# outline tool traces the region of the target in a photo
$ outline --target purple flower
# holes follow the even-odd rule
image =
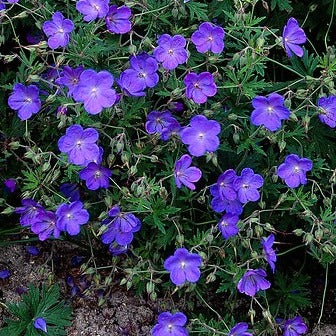
[[[154,50],[154,56],[158,62],[162,62],[163,68],[167,70],[174,70],[177,66],[186,62],[188,58],[188,54],[185,48],[186,44],[185,38],[181,35],[177,35],[171,36],[168,34],[164,34],[159,37],[158,42],[158,46]]]
[[[161,135],[166,128],[172,123],[177,120],[172,116],[172,115],[170,111],[164,111],[162,112],[154,110],[147,115],[147,120],[145,126],[145,128],[148,134],[154,134],[156,133]]]
[[[90,162],[99,157],[99,148],[96,143],[99,137],[98,133],[95,129],[91,128],[84,129],[79,125],[72,125],[66,129],[66,134],[59,139],[58,144],[59,150],[64,153],[67,153],[69,162],[78,165],[82,165],[89,161]]]
[[[0,269],[0,279],[4,280],[5,279],[9,278],[11,274],[9,270],[7,269]]]
[[[8,179],[4,181],[4,185],[6,190],[11,193],[15,192],[15,191],[17,187],[17,183],[15,179],[9,178],[11,179]]]
[[[133,233],[138,232],[141,227],[141,221],[134,214],[130,213],[122,213],[118,206],[114,206],[109,212],[109,217],[113,219],[108,219],[102,222],[108,227],[102,236],[102,242],[105,244],[112,244],[115,242],[121,245],[127,245],[131,243],[133,239]]]
[[[220,213],[224,211],[233,215],[238,215],[242,214],[243,210],[242,204],[237,199],[233,200],[229,200],[220,196],[218,185],[212,185],[210,188],[210,192],[213,197],[211,201],[211,207],[215,212]]]
[[[249,332],[248,331],[248,324],[244,322],[239,322],[241,323],[236,324],[229,332],[228,336],[253,336],[253,334]]]
[[[258,291],[267,289],[271,286],[270,282],[265,279],[266,275],[265,271],[261,269],[256,269],[258,270],[248,270],[239,281],[237,285],[237,288],[240,293],[244,293],[249,296],[253,297]]]
[[[47,239],[51,236],[52,236],[53,234],[54,238],[59,238],[60,234],[60,230],[56,227],[56,218],[55,214],[51,211],[46,211],[39,213],[36,218],[36,221],[31,225],[31,229],[33,233],[38,234],[39,240],[43,241]]]
[[[328,97],[322,97],[319,99],[317,104],[319,108],[319,117],[320,121],[328,125],[329,127],[334,128],[336,127],[336,96],[332,96]]]
[[[161,139],[165,141],[168,141],[171,136],[179,136],[181,128],[181,126],[177,120],[175,118],[173,121],[168,124],[166,128],[163,129],[161,135]]]
[[[158,323],[152,328],[151,332],[152,336],[188,336],[188,330],[184,327],[187,322],[187,318],[184,313],[179,312],[172,314],[169,312],[164,312],[159,315],[158,319]]]
[[[229,169],[220,175],[217,181],[217,185],[219,194],[222,199],[233,200],[237,199],[237,194],[233,186],[233,182],[237,177],[236,173],[233,169]]]
[[[306,173],[311,170],[312,170],[313,164],[311,160],[306,158],[301,158],[295,154],[290,154],[285,158],[285,162],[280,165],[277,170],[278,176],[283,179],[288,187],[292,188],[296,188],[301,184],[305,185],[307,182]]]
[[[79,234],[80,230],[80,226],[86,224],[89,219],[89,214],[87,210],[83,208],[83,204],[79,201],[76,201],[69,204],[64,204],[59,205],[56,211],[57,220],[56,224],[57,228],[61,231],[67,232],[71,236]]]
[[[281,120],[288,120],[290,115],[290,111],[284,104],[284,97],[276,93],[271,93],[268,97],[258,96],[252,99],[252,104],[254,109],[251,115],[251,121],[253,125],[258,126],[262,125],[263,126],[270,131],[275,131],[281,128]]]
[[[130,31],[131,29],[131,23],[129,19],[131,15],[131,9],[126,6],[122,6],[118,8],[118,7],[114,5],[110,6],[110,7],[106,17],[106,21],[107,29],[111,32],[118,34],[124,34]]]
[[[307,39],[305,33],[303,29],[299,27],[299,25],[296,19],[292,18],[290,18],[285,26],[283,30],[283,37],[282,35],[283,43],[284,47],[288,56],[288,57],[292,57],[294,53],[297,57],[302,57],[304,53],[303,48],[299,45],[305,43]]]
[[[197,51],[201,53],[204,53],[208,51],[212,51],[214,53],[221,53],[224,48],[224,29],[218,26],[216,26],[209,22],[204,22],[199,26],[198,30],[193,33],[191,37],[191,41],[195,44]]]
[[[47,333],[47,324],[45,319],[41,317],[37,318],[34,322],[34,328],[38,330],[42,330],[43,332]]]
[[[155,58],[144,52],[138,55],[130,57],[130,64],[131,68],[124,71],[126,72],[133,73],[134,79],[142,83],[143,88],[147,87],[152,88],[156,86],[159,81],[159,77],[157,73],[158,69],[158,64]]]
[[[57,84],[66,86],[68,89],[68,96],[72,96],[74,89],[78,86],[79,82],[80,76],[84,69],[82,66],[72,69],[72,68],[68,66],[64,66],[62,73],[61,73],[59,78],[55,81]]]
[[[181,139],[184,144],[188,145],[188,150],[190,154],[198,157],[204,155],[207,151],[212,152],[216,151],[220,144],[218,136],[221,130],[220,124],[214,120],[208,120],[205,116],[201,115],[197,115],[192,118],[190,122],[190,126],[183,129],[180,133]]]
[[[18,112],[18,116],[21,120],[25,120],[29,119],[32,115],[37,113],[41,107],[41,102],[39,98],[39,89],[34,85],[25,86],[20,83],[16,83],[13,88],[13,91],[8,100],[8,104],[10,108]]]
[[[110,253],[114,256],[119,256],[117,255],[123,254],[127,252],[129,247],[128,245],[120,245],[115,241],[110,244],[109,249]]]
[[[258,188],[262,187],[264,181],[261,175],[255,174],[253,170],[249,168],[244,168],[241,173],[241,176],[238,176],[234,181],[233,186],[237,193],[238,199],[241,203],[246,203],[249,201],[256,201],[260,198],[260,194]]]
[[[27,252],[28,253],[33,256],[36,256],[40,254],[40,250],[35,246],[26,246],[25,248]]]
[[[118,84],[127,96],[132,96],[136,97],[145,96],[143,81],[141,80],[135,79],[135,73],[131,69],[127,69],[121,73],[119,79],[116,80]]]
[[[298,336],[304,334],[308,331],[308,329],[306,325],[300,316],[297,316],[284,322],[284,332],[283,336]]]
[[[98,18],[102,18],[106,16],[109,10],[109,0],[81,0],[76,2],[76,8],[80,13],[84,15],[84,16],[83,20],[88,22],[94,20]]]
[[[221,219],[218,224],[218,227],[222,234],[223,238],[228,239],[238,234],[239,230],[237,226],[238,220],[239,222],[239,218],[238,216],[234,214],[226,213]]]
[[[66,106],[62,105],[60,105],[57,109],[57,110],[56,114],[58,118],[62,115],[67,115],[68,111],[68,108]]]
[[[265,258],[269,264],[274,274],[275,270],[275,263],[277,259],[276,253],[275,252],[273,248],[272,248],[275,238],[273,234],[271,234],[266,238],[262,238],[261,241],[263,249],[263,253]]]
[[[44,33],[48,36],[48,46],[52,49],[56,49],[59,47],[66,47],[69,42],[69,34],[73,31],[74,27],[73,22],[69,19],[64,19],[63,13],[56,11],[52,17],[52,21],[47,21],[42,25],[42,29]]]
[[[171,111],[176,112],[182,112],[184,110],[184,106],[182,102],[170,102],[168,105],[168,107]]]
[[[60,186],[60,190],[64,196],[65,195],[70,201],[71,202],[77,201],[80,199],[80,195],[78,185],[74,183],[65,183]]]
[[[100,166],[93,162],[90,162],[87,167],[79,172],[79,176],[81,179],[86,181],[86,185],[88,189],[92,190],[96,190],[100,188],[108,188],[109,186],[109,178],[112,174],[111,170],[107,168]]]
[[[37,44],[44,40],[44,34],[40,31],[33,30],[26,34],[26,39],[29,44]]]
[[[12,4],[17,3],[20,1],[18,0],[0,0],[0,11],[6,9],[6,4],[5,6],[6,2],[8,4]]]
[[[195,167],[190,167],[192,160],[192,159],[188,154],[184,154],[180,159],[176,161],[175,166],[174,176],[176,185],[179,189],[183,185],[192,190],[195,190],[195,187],[194,182],[198,182],[202,175],[202,174],[201,170]]]
[[[214,96],[217,92],[217,87],[214,81],[212,74],[208,72],[203,72],[198,75],[195,73],[191,73],[187,74],[184,80],[184,84],[186,85],[186,97],[193,100],[196,104],[201,104],[206,102],[208,98]]]
[[[113,106],[117,98],[116,93],[112,86],[114,80],[112,75],[107,71],[103,71],[97,72],[91,69],[85,70],[81,73],[79,83],[73,91],[73,97],[76,102],[84,102],[84,107],[86,111],[90,114],[97,114],[101,112],[103,108],[107,108]]]
[[[20,214],[20,222],[21,226],[29,226],[33,224],[37,219],[37,215],[40,213],[45,211],[43,207],[38,203],[31,199],[24,199],[21,201],[22,205],[22,206],[15,209],[15,213]]]
[[[201,256],[195,253],[190,253],[187,249],[183,248],[179,248],[175,251],[174,255],[167,258],[164,263],[164,268],[170,272],[170,278],[173,283],[178,286],[183,284],[187,281],[194,283],[198,281],[200,277],[201,273],[199,267],[201,266],[202,260]]]

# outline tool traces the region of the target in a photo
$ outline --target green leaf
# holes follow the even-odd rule
[[[208,11],[208,7],[207,5],[203,3],[193,2],[188,2],[186,5],[190,12],[190,19],[193,20],[196,16],[198,19],[199,20],[209,20],[207,13]]]

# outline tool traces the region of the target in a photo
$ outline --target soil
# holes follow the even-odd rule
[[[98,306],[97,299],[92,296],[74,298],[72,301],[74,321],[68,332],[68,336],[121,336],[150,335],[150,330],[155,323],[156,316],[158,311],[158,305],[139,298],[126,291],[121,288],[115,288],[116,292],[111,292],[105,299],[105,304],[101,307]],[[26,290],[30,282],[38,286],[44,283],[47,284],[54,280],[60,285],[63,297],[69,297],[65,279],[53,275],[48,260],[50,261],[50,256],[48,252],[44,252],[40,256],[34,257],[29,255],[24,246],[18,245],[0,248],[0,262],[4,262],[11,272],[11,276],[8,280],[0,282],[0,298],[3,303],[16,301],[20,301],[20,294]],[[4,319],[7,315],[5,310],[0,306],[0,329],[3,324]]]
[[[322,325],[320,326],[316,326],[313,331],[309,334],[306,335],[308,336],[335,336],[336,334],[336,325]]]

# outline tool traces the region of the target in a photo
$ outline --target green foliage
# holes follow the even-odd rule
[[[310,281],[310,277],[302,274],[286,275],[282,273],[278,273],[276,277],[274,282],[274,286],[270,293],[270,300],[272,304],[272,309],[274,310],[274,314],[281,316],[289,314],[294,313],[298,310],[303,310],[311,305],[311,293],[308,288]]]
[[[14,336],[33,336],[46,335],[43,331],[39,330],[34,327],[34,321],[38,318],[44,318],[47,324],[47,334],[55,336],[67,335],[65,328],[71,325],[71,309],[62,301],[60,301],[60,294],[58,285],[53,285],[48,288],[44,285],[43,285],[41,290],[31,284],[27,293],[22,295],[22,301],[18,303],[9,303],[7,307],[9,312],[14,317],[5,319],[5,326],[0,331],[0,336],[5,336],[9,335]]]
[[[275,248],[301,248],[302,254],[294,258],[300,265],[304,256],[324,266],[335,263],[336,250],[335,205],[336,131],[320,122],[317,102],[320,97],[336,95],[335,84],[336,61],[334,0],[291,1],[287,0],[192,0],[188,2],[173,0],[118,1],[118,6],[124,3],[132,8],[132,32],[120,35],[107,32],[104,19],[85,23],[75,7],[75,1],[20,1],[20,6],[13,6],[1,16],[0,43],[5,44],[0,59],[4,64],[0,76],[0,109],[3,114],[0,127],[0,180],[15,177],[20,189],[13,195],[4,192],[0,199],[2,222],[8,222],[7,215],[11,214],[22,198],[32,198],[52,212],[66,199],[59,192],[61,183],[78,183],[85,209],[90,212],[90,223],[83,228],[84,234],[76,239],[86,247],[88,237],[93,240],[88,250],[92,257],[86,266],[92,270],[98,254],[107,254],[107,248],[100,240],[105,228],[101,224],[112,206],[118,204],[123,212],[132,212],[143,221],[141,230],[135,233],[128,255],[113,258],[113,269],[117,269],[127,290],[133,287],[138,294],[148,294],[153,301],[163,292],[186,303],[193,331],[206,335],[221,335],[238,321],[254,320],[254,334],[262,335],[274,330],[276,316],[291,317],[310,305],[310,270],[304,266],[299,274],[286,264],[292,259],[282,250],[276,272],[268,276],[274,289],[258,295],[252,300],[237,295],[237,283],[248,269],[269,269],[259,240],[273,233],[276,237]],[[130,66],[129,56],[144,52],[152,54],[162,33],[187,36],[188,62],[171,72],[159,67],[159,82],[156,87],[147,89],[145,97],[129,97],[113,84],[121,97],[120,102],[96,115],[89,115],[81,103],[74,102],[65,89],[56,85],[50,73],[60,73],[65,65],[110,71],[115,79]],[[195,191],[175,187],[174,174],[175,161],[188,151],[177,135],[164,142],[159,135],[148,135],[145,129],[146,116],[153,110],[168,111],[174,102],[183,103],[183,112],[171,112],[184,128],[193,116],[202,114],[221,124],[220,145],[216,152],[193,158],[193,164],[202,170],[202,178],[197,184]],[[222,215],[212,211],[209,189],[223,171],[234,168],[238,174],[247,166],[265,178],[259,201],[246,203],[238,224],[240,234],[225,241],[216,226]],[[60,153],[57,142],[72,123],[95,128],[99,133],[99,145],[104,148],[103,165],[113,170],[109,189],[88,190],[77,174],[84,168],[69,163],[66,155]],[[164,260],[173,254],[177,247],[184,247],[203,256],[202,275],[199,283],[175,288],[163,268]],[[264,96],[275,91],[283,96],[291,114],[276,133],[253,125],[250,120],[252,110],[251,99],[258,95]],[[57,9],[76,23],[68,46],[64,49],[51,50],[45,41],[31,45],[25,40],[24,33],[41,26]],[[15,112],[8,108],[7,101],[15,82],[40,85],[43,109],[25,122],[19,121]],[[313,170],[309,172],[307,184],[290,190],[277,175],[277,168],[291,152],[313,160]],[[222,54],[198,53],[189,38],[203,21],[212,22],[225,28],[225,48]],[[32,288],[28,302],[8,306],[18,319],[8,321],[7,335],[16,332],[30,332],[32,321],[45,310],[37,310],[42,294],[50,291],[46,289],[39,290]],[[189,72],[212,72],[218,87],[217,93],[204,104],[198,105],[186,97],[184,79]],[[303,27],[309,39],[305,44],[303,57],[288,58],[283,47],[281,32],[289,17],[295,17]],[[26,227],[1,227],[0,244],[8,243],[8,238],[23,231],[32,240],[37,238]],[[51,332],[56,327],[61,305],[57,300],[47,310]],[[67,115],[57,114],[58,106],[67,106]],[[11,217],[10,223],[17,223],[17,217]],[[207,307],[199,314],[198,306]],[[54,335],[63,335],[56,328]],[[326,24],[321,26],[321,16]]]

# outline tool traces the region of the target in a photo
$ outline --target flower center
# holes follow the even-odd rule
[[[173,55],[174,54],[174,50],[173,49],[169,49],[168,52],[169,55]]]
[[[204,133],[199,133],[198,135],[198,139],[201,140],[205,139],[204,138]]]
[[[213,37],[212,36],[208,36],[208,39],[210,42],[213,41]]]
[[[269,106],[267,108],[267,112],[270,114],[272,114],[274,110],[273,107]]]
[[[69,220],[73,218],[72,214],[70,213],[69,212],[66,216],[68,220],[69,218]]]
[[[99,11],[100,7],[96,4],[94,4],[92,5],[95,10],[98,11]]]
[[[25,100],[26,103],[32,103],[32,99],[30,97],[26,97]]]
[[[167,327],[170,333],[171,329],[172,331],[173,325],[172,324],[169,324]]]
[[[146,76],[146,74],[142,72],[139,72],[138,77],[141,78],[145,78]]]
[[[101,171],[97,170],[94,175],[95,175],[95,178],[99,178],[101,175]]]
[[[59,33],[64,33],[64,29],[62,28],[60,28],[59,31]]]
[[[97,95],[98,88],[97,87],[93,87],[91,90],[91,94],[96,97]]]
[[[186,265],[186,264],[183,260],[180,264],[182,269],[184,269]]]
[[[181,171],[177,171],[176,174],[178,177],[182,176],[183,175]]]
[[[286,41],[284,42],[288,42],[288,40],[289,40],[286,36],[284,40]]]
[[[196,82],[193,84],[194,88],[199,88],[199,84],[200,83]]]
[[[221,226],[224,227],[228,226],[228,223],[227,222],[223,220],[221,223]]]
[[[77,84],[79,80],[77,79],[79,78],[73,78],[71,82],[72,82],[73,85]]]
[[[249,189],[249,184],[246,184],[246,183],[242,185],[242,188],[247,189]]]
[[[294,166],[294,170],[293,168],[294,172],[294,173],[298,173],[300,171],[300,167],[298,166]]]
[[[80,148],[82,143],[79,139],[76,143],[76,147],[79,148]]]

